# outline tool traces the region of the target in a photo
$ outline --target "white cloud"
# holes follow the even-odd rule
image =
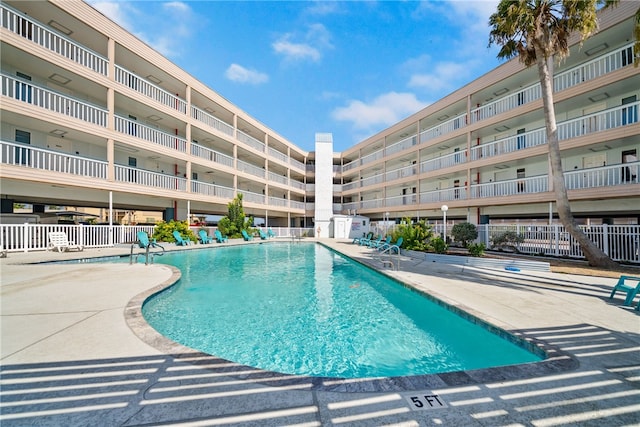
[[[259,72],[255,70],[248,69],[239,65],[234,63],[229,66],[225,72],[225,77],[230,80],[235,82],[242,83],[255,84],[253,85],[264,83],[268,81],[268,75],[264,73]]]
[[[196,16],[191,8],[187,3],[179,1],[161,2],[160,7],[142,10],[136,6],[137,2],[127,1],[101,1],[89,0],[90,4],[105,15],[120,25],[165,56],[170,57],[179,57],[184,45],[190,43],[190,40],[205,18]],[[167,31],[166,22],[171,22],[171,31]]]
[[[283,35],[271,45],[276,53],[284,56],[285,60],[293,62],[308,60],[318,62],[322,56],[322,51],[333,47],[331,43],[331,33],[321,24],[318,23],[310,25],[306,33],[300,36],[293,33],[288,33]]]
[[[469,76],[470,65],[466,63],[452,62],[433,63],[429,68],[432,71],[424,73],[416,73],[411,76],[407,86],[414,88],[420,88],[425,89],[428,93],[441,94],[456,89],[459,85],[460,80],[465,81]]]
[[[335,120],[351,122],[354,128],[358,130],[362,130],[373,131],[393,124],[427,106],[428,104],[417,99],[415,94],[409,93],[389,92],[378,96],[369,103],[358,100],[350,100],[347,106],[337,108],[332,112],[332,116]]]

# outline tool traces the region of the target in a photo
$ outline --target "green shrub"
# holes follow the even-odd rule
[[[442,254],[446,253],[448,246],[442,237],[435,237],[430,240],[430,246],[435,253]]]
[[[477,229],[475,225],[468,222],[464,222],[453,225],[451,233],[455,242],[456,241],[461,242],[463,247],[467,248],[470,241],[474,241],[478,237],[478,233]]]
[[[518,252],[517,245],[524,242],[524,236],[513,231],[506,231],[501,233],[491,236],[492,248],[500,250],[505,249],[511,249]]]
[[[218,222],[218,228],[221,233],[231,238],[241,238],[241,231],[244,230],[251,236],[256,230],[252,228],[253,222],[253,217],[245,217],[242,201],[243,196],[240,192],[228,205],[228,215],[222,218]]]
[[[429,247],[427,242],[432,236],[431,226],[426,224],[425,221],[419,221],[412,224],[410,218],[405,218],[395,229],[392,235],[392,240],[396,242],[399,237],[403,237],[402,248],[407,250],[426,251]]]
[[[472,243],[467,246],[469,254],[474,257],[481,257],[484,253],[486,247],[484,243]]]
[[[162,221],[158,223],[154,229],[153,237],[156,241],[163,242],[175,242],[175,239],[173,235],[173,231],[176,230],[181,234],[183,238],[196,242],[197,241],[197,237],[189,227],[188,221],[179,221],[171,220],[168,222]]]

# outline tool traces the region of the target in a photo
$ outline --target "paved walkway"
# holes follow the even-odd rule
[[[12,253],[0,261],[1,297],[0,425],[4,426],[25,425],[77,426],[216,425],[278,426],[366,426],[389,425],[416,426],[617,426],[640,425],[640,313],[622,305],[623,295],[607,299],[615,279],[536,272],[480,269],[401,257],[399,270],[386,272],[432,296],[535,343],[550,351],[555,361],[533,365],[519,371],[510,368],[433,376],[413,382],[409,379],[336,381],[279,375],[241,366],[170,343],[150,329],[139,316],[140,301],[153,289],[174,283],[180,273],[164,265],[92,264],[29,265],[25,263],[128,253],[129,248],[109,248],[67,253]],[[383,266],[363,247],[327,239],[322,242],[376,268]]]

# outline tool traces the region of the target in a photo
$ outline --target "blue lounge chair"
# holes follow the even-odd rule
[[[243,238],[245,241],[249,241],[253,240],[253,237],[249,235],[246,231],[247,230],[241,230],[241,235],[242,233]]]
[[[363,236],[359,238],[357,238],[357,237],[353,239],[352,244],[361,244],[361,241],[366,240],[371,240],[372,236],[373,238],[373,234],[374,233],[370,232],[365,236],[363,233]]]
[[[369,247],[372,248],[377,249],[383,246],[388,245],[386,246],[390,245],[392,236],[388,235],[384,241],[382,241],[380,239],[376,242],[370,244]]]
[[[382,235],[379,235],[375,241],[373,237],[370,239],[364,239],[360,241],[360,245],[362,246],[366,246],[371,247],[376,246],[382,242]]]
[[[258,229],[259,235],[261,239],[262,240],[266,240],[268,237],[266,233],[265,233],[260,229]]]
[[[626,306],[632,305],[633,300],[640,291],[640,277],[635,276],[631,276],[621,275],[617,283],[614,287],[611,293],[609,298],[612,299],[618,290],[625,292],[626,296],[624,304]],[[637,282],[635,286],[631,284],[627,284],[626,281]]]
[[[200,242],[203,244],[213,243],[213,238],[209,236],[205,230],[199,230],[198,233]]]
[[[276,237],[276,235],[271,228],[268,228],[268,230],[267,234],[269,238]]]
[[[392,244],[390,242],[389,244],[385,243],[378,247],[377,249],[380,251],[388,250],[389,253],[396,252],[394,253],[399,253],[401,245],[402,245],[403,241],[403,237],[402,236],[398,238],[396,242]]]
[[[148,233],[144,231],[138,231],[137,234],[137,242],[139,247],[145,249],[148,247],[152,248],[153,247],[158,247],[164,249],[160,244],[156,243],[155,239],[150,240],[149,237]]]
[[[216,238],[217,243],[224,243],[228,242],[228,238],[227,236],[223,236],[219,230],[215,230],[214,234]]]
[[[188,245],[190,241],[188,239],[184,239],[181,235],[179,231],[175,230],[172,232],[176,242],[176,245],[180,246],[184,246]]]

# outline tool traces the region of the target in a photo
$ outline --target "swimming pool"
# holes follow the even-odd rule
[[[250,245],[168,253],[155,261],[174,265],[183,272],[179,283],[145,301],[142,311],[147,322],[163,335],[183,345],[239,363],[267,370],[299,375],[347,378],[363,378],[418,375],[477,369],[539,361],[540,357],[476,324],[472,323],[389,278],[318,244],[294,243],[277,243]]]

